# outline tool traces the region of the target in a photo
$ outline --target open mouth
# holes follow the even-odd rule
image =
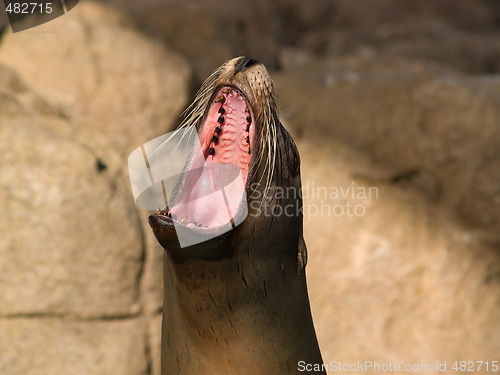
[[[186,168],[188,172],[184,173],[178,184],[175,197],[166,209],[157,211],[155,216],[165,224],[174,224],[176,228],[183,227],[202,230],[213,229],[217,230],[234,228],[246,215],[246,188],[254,146],[255,127],[253,121],[254,117],[247,100],[240,90],[230,86],[222,86],[217,90],[210,103],[198,132],[200,147],[193,155]]]

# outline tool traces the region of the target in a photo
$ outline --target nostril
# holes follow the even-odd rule
[[[247,58],[249,59],[245,62],[244,67],[247,68],[248,68],[258,63],[258,61],[256,59],[252,58]]]
[[[238,62],[235,67],[236,71],[241,71],[259,63],[259,61],[251,57],[245,57],[242,57]]]

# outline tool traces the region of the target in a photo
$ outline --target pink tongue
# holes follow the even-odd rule
[[[250,149],[253,139],[252,118],[244,98],[237,90],[230,90],[226,88],[220,90],[216,98],[225,98],[212,103],[208,113],[206,122],[200,135],[201,141],[201,151],[197,158],[202,166],[205,161],[205,166],[192,174],[183,194],[182,202],[171,209],[171,212],[177,216],[177,220],[188,226],[195,225],[206,227],[216,227],[224,225],[234,225],[233,219],[237,212],[240,204],[245,196],[245,186],[248,174],[248,168],[251,156]]]
[[[239,168],[231,164],[219,164],[214,163],[209,167],[205,167],[195,173],[198,175],[201,172],[200,176],[193,177],[188,185],[190,189],[184,195],[181,203],[172,208],[171,212],[177,216],[177,220],[186,225],[201,225],[204,227],[213,227],[231,224],[245,195],[245,185]]]

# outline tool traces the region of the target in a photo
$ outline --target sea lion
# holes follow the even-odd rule
[[[250,57],[237,57],[223,64],[204,82],[186,116],[183,125],[196,125],[203,154],[209,169],[212,162],[236,164],[241,171],[246,196],[231,217],[231,224],[240,213],[248,211],[248,215],[241,224],[206,241],[187,247],[180,247],[174,224],[194,233],[216,233],[224,225],[217,219],[227,212],[227,207],[213,207],[207,199],[197,208],[203,218],[197,221],[183,214],[180,202],[189,201],[193,184],[198,175],[181,178],[176,196],[169,204],[169,208],[150,216],[149,221],[157,239],[164,249],[164,302],[162,332],[162,375],[187,374],[260,374],[298,374],[298,363],[323,365],[311,315],[305,276],[307,252],[302,233],[303,224],[299,154],[293,139],[279,121],[275,92],[272,81],[264,65]],[[326,374],[321,371],[299,373]]]

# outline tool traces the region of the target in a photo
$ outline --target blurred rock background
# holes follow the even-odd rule
[[[162,289],[162,251],[150,233],[146,213],[134,207],[126,163],[129,153],[141,144],[172,129],[202,80],[223,61],[238,55],[252,55],[266,64],[275,79],[284,123],[296,138],[302,159],[302,179],[309,195],[305,200],[305,236],[309,251],[308,280],[313,313],[324,361],[433,364],[431,374],[437,374],[434,361],[499,361],[500,343],[500,2],[493,0],[388,0],[240,1],[109,1],[104,5],[84,1],[66,15],[36,28],[13,34],[7,24],[0,43],[0,234],[0,373],[12,375],[51,374],[158,374]],[[377,196],[312,196],[318,187],[351,189],[376,188]],[[346,211],[358,206],[358,215]]]

